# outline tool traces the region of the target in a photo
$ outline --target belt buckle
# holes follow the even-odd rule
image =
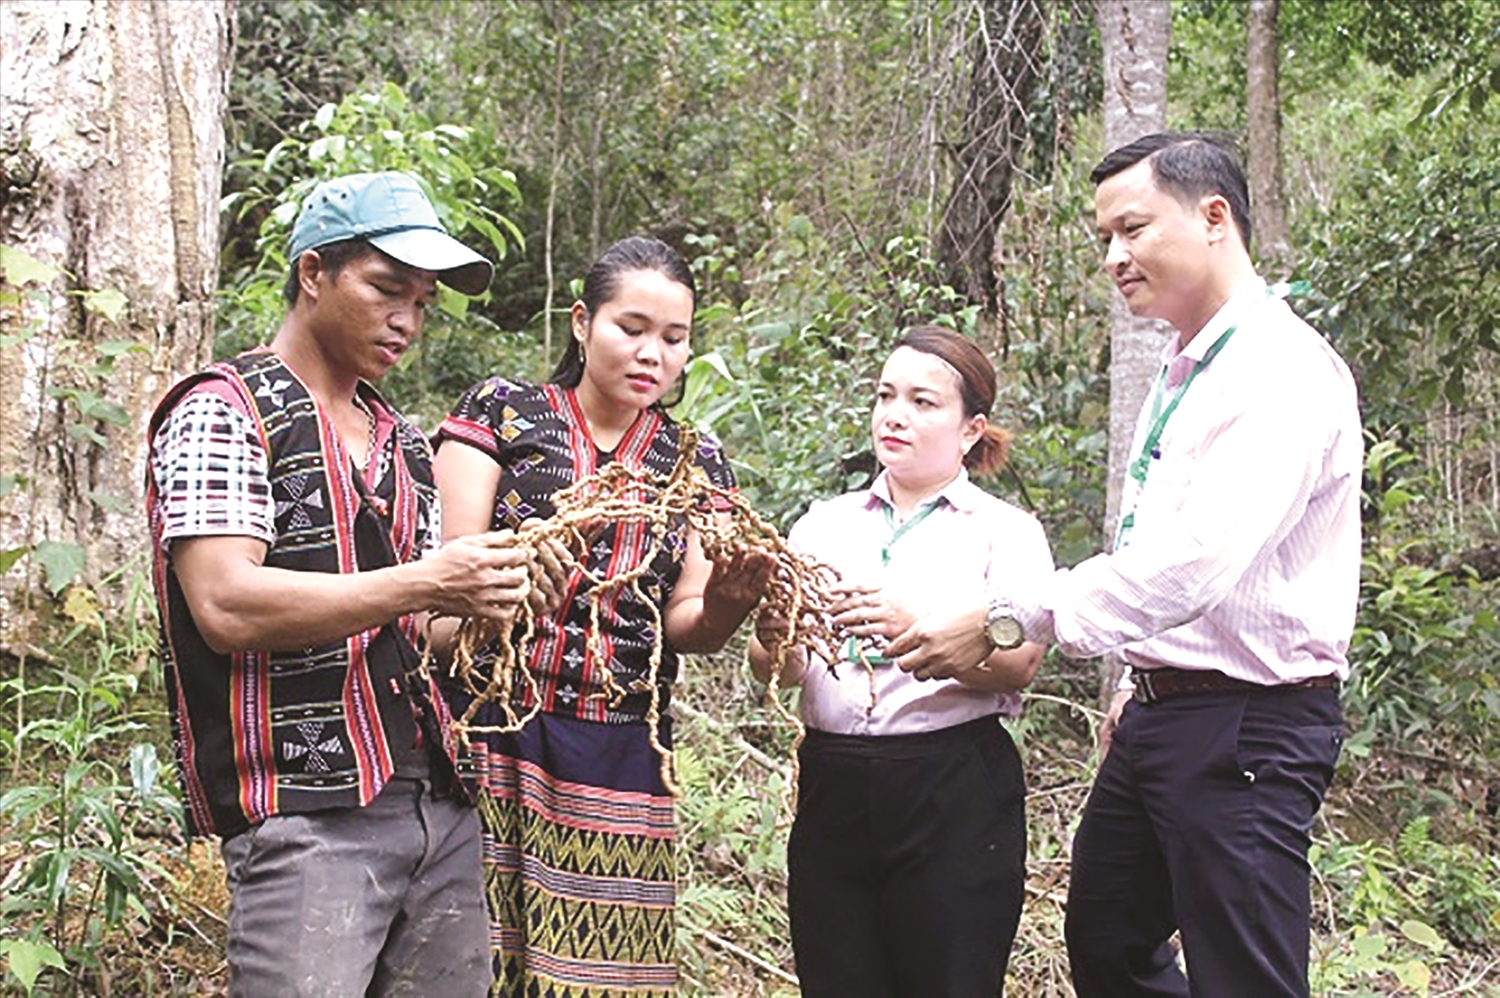
[[[1131,677],[1134,687],[1132,698],[1142,704],[1152,704],[1159,698],[1157,693],[1153,688],[1150,670],[1141,670],[1133,672]]]

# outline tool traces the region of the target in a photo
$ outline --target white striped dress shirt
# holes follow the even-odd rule
[[[1163,356],[1164,373],[1180,355],[1198,360],[1232,323],[1238,329],[1214,360],[1199,372],[1166,425],[1139,497],[1127,546],[1053,575],[1044,586],[1015,600],[1029,639],[1053,642],[1073,657],[1093,657],[1117,649],[1131,667],[1213,670],[1256,683],[1273,684],[1332,674],[1348,678],[1347,651],[1356,611],[1361,557],[1360,508],[1363,443],[1354,379],[1332,347],[1257,279],[1239,290],[1184,349],[1175,339]],[[1149,401],[1137,425],[1130,458],[1139,455],[1149,428]]]

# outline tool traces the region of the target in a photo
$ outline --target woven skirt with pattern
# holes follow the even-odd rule
[[[661,782],[659,757],[649,743],[646,724],[605,724],[541,713],[514,735],[489,735],[472,741],[465,776],[478,786],[496,978],[494,993],[509,998],[600,998],[607,996],[670,996],[675,993],[674,930],[675,887],[673,801]]]

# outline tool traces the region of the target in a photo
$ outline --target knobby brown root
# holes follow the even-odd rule
[[[575,554],[567,599],[587,581],[589,608],[588,655],[601,671],[601,688],[595,695],[616,706],[628,692],[650,692],[646,721],[651,745],[660,758],[662,783],[674,797],[680,796],[672,755],[659,741],[660,689],[658,678],[664,643],[661,607],[641,589],[641,581],[666,541],[672,525],[682,519],[697,533],[706,557],[720,564],[740,554],[760,553],[773,562],[767,586],[755,612],[786,622],[780,638],[770,649],[774,661],[766,697],[774,710],[795,732],[792,754],[792,782],[785,804],[788,818],[794,809],[798,749],[806,733],[802,722],[783,705],[777,694],[778,680],[791,648],[805,647],[829,663],[836,661],[837,640],[829,623],[837,572],[792,550],[776,528],[762,519],[739,494],[716,486],[692,460],[697,448],[697,434],[684,427],[677,465],[666,478],[614,462],[556,494],[554,516],[522,527],[515,542],[529,549],[533,574],[541,572],[538,547],[556,541]],[[462,619],[457,630],[450,673],[474,699],[452,725],[464,748],[474,734],[518,732],[540,710],[537,679],[529,667],[536,624],[534,607],[523,600],[511,621],[499,622],[474,617]],[[628,690],[618,683],[602,650],[601,610],[628,592],[650,609],[652,644],[647,675]],[[646,540],[646,554],[633,569],[608,576],[596,576],[581,563],[592,535],[608,524],[621,524],[624,531],[640,531]],[[475,724],[476,712],[493,702],[504,716],[501,724]],[[533,705],[523,713],[517,710],[521,690]],[[493,653],[486,664],[481,651]]]

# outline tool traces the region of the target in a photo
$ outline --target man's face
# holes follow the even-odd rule
[[[1186,205],[1156,184],[1149,161],[1143,161],[1101,182],[1096,189],[1096,228],[1105,253],[1105,268],[1135,315],[1165,320],[1190,337],[1210,319],[1220,303],[1214,299],[1211,279],[1210,226],[1203,204]]]
[[[316,294],[311,319],[312,330],[321,350],[334,366],[374,382],[394,366],[421,333],[424,311],[436,296],[435,274],[399,263],[377,250],[348,261],[334,277],[321,268],[316,277]]]

